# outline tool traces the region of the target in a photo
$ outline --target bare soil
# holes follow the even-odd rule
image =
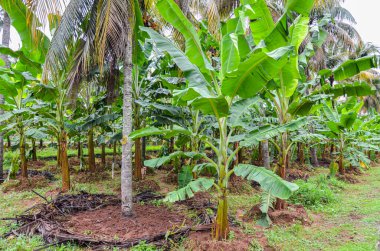
[[[150,191],[152,192],[156,192],[160,191],[160,187],[158,183],[156,181],[152,180],[145,179],[147,180],[136,181],[138,182],[133,182],[133,190],[139,193]]]
[[[251,190],[251,187],[248,181],[238,176],[232,176],[230,180],[229,186],[228,190],[229,188],[230,193],[236,194],[240,194],[248,192]]]
[[[230,236],[229,240],[222,241],[218,241],[212,240],[211,232],[191,232],[188,238],[185,243],[186,250],[199,251],[220,251],[255,250],[262,250],[256,248],[260,248],[264,247],[263,250],[275,250],[268,245],[267,237],[261,232],[257,232],[253,235],[244,234],[239,228],[233,227],[230,230]]]
[[[293,181],[299,179],[305,180],[305,181],[309,179],[310,176],[308,172],[300,169],[294,169],[292,168],[287,170],[287,180],[289,181]]]
[[[349,174],[347,173],[343,175],[339,174],[337,174],[337,177],[338,179],[351,184],[356,184],[361,182],[352,174]]]
[[[284,210],[276,210],[270,209],[268,213],[271,220],[274,225],[289,225],[297,223],[300,223],[304,225],[310,225],[311,221],[305,209],[302,205],[290,205]],[[260,205],[255,205],[252,209],[247,212],[243,217],[243,221],[250,221],[257,220],[261,217],[262,213],[260,209]]]
[[[121,215],[120,205],[112,205],[92,211],[85,211],[76,213],[70,216],[68,220],[62,223],[64,227],[68,229],[71,232],[88,236],[94,239],[111,241],[118,240],[125,241],[131,239],[135,239],[144,238],[155,235],[158,233],[164,232],[178,228],[184,224],[189,223],[185,216],[181,212],[169,210],[168,208],[161,206],[159,207],[148,204],[134,204],[134,217],[130,218],[127,218]]]
[[[109,174],[107,172],[103,172],[101,171],[99,172],[92,173],[90,172],[80,172],[76,174],[74,180],[79,183],[94,183],[110,179],[111,178]]]
[[[39,169],[45,167],[45,162],[41,160],[38,160],[34,161],[30,160],[29,162],[28,160],[28,168],[35,169]]]
[[[12,191],[18,192],[21,191],[29,191],[33,189],[40,188],[42,188],[48,186],[50,181],[45,177],[40,175],[30,177],[27,179],[19,177],[18,176],[16,180],[12,180],[5,182],[2,186],[2,190],[4,193]]]

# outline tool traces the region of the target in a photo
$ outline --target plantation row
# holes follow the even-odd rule
[[[111,156],[112,176],[120,169],[121,211],[125,217],[133,217],[143,209],[133,203],[134,192],[132,186],[160,169],[175,176],[176,188],[165,195],[164,201],[172,203],[192,198],[195,193],[208,191],[216,197],[217,207],[211,230],[214,240],[226,240],[230,233],[229,195],[236,179],[245,179],[260,186],[260,225],[271,226],[270,212],[287,210],[289,197],[294,202],[309,203],[302,200],[307,185],[300,187],[291,181],[304,178],[304,171],[323,166],[329,168],[328,177],[335,181],[335,177],[348,182],[356,179],[351,174],[371,168],[371,161],[376,160],[380,146],[379,85],[379,49],[372,44],[363,42],[354,27],[355,19],[336,1],[291,0],[189,1],[162,0],[154,1],[138,1],[110,0],[106,1],[76,0],[48,4],[44,1],[0,0],[3,14],[0,78],[0,179],[6,184],[16,178],[27,183],[30,165],[40,158],[53,161],[60,171],[61,192],[72,192],[72,174],[82,170],[99,177],[108,171],[107,155]],[[11,25],[17,32],[23,44],[17,51],[9,48]],[[68,156],[77,157],[79,164],[74,166]]]

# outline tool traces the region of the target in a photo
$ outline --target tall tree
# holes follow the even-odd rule
[[[7,12],[3,10],[3,25],[2,44],[3,46],[8,47],[10,42],[10,20],[9,16]],[[4,142],[3,137],[1,132],[0,134],[0,183],[2,182],[3,176],[3,166]],[[7,67],[9,67],[10,62],[7,55],[1,55],[1,57]],[[4,102],[4,97],[1,93],[0,96],[0,105],[5,103]],[[3,111],[0,107],[0,115],[2,115]]]

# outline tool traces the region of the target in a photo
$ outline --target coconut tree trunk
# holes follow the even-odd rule
[[[0,185],[3,181],[3,170],[4,150],[4,142],[3,137],[1,132],[0,134]],[[4,99],[3,95],[0,94],[0,105],[3,104],[4,104]],[[0,109],[0,117],[3,113],[3,110]]]
[[[101,146],[101,165],[103,170],[105,170],[106,166],[106,147],[105,143],[102,143]]]
[[[39,148],[42,149],[43,149],[43,140],[41,139],[39,143]]]
[[[270,167],[270,161],[269,148],[269,144],[267,140],[261,142],[262,146],[262,154],[263,162],[263,166],[269,169]]]
[[[123,97],[123,127],[122,132],[123,136],[122,141],[122,157],[121,180],[121,196],[122,204],[121,206],[123,216],[129,217],[133,215],[132,190],[132,140],[128,137],[132,131],[132,125],[133,121],[132,114],[132,78],[133,80],[132,71],[133,64],[132,61],[132,29],[133,28],[129,27],[129,32],[127,44],[125,53],[124,58],[124,62],[123,66],[124,70]]]
[[[88,133],[88,159],[89,171],[93,173],[94,172],[96,171],[95,160],[94,143],[93,136],[94,138],[93,129],[90,129]]]
[[[63,130],[61,130],[60,137],[60,156],[61,162],[62,184],[62,190],[63,192],[67,192],[70,188],[70,179],[69,168],[67,150],[67,133]]]
[[[9,45],[10,37],[10,20],[9,16],[6,11],[3,10],[4,15],[3,18],[3,24],[2,45],[6,47],[10,46]],[[1,132],[0,134],[0,184],[3,180],[3,170],[4,150],[4,140]],[[5,63],[8,68],[10,65],[9,59],[8,59],[7,55],[1,55],[1,57]],[[3,95],[0,94],[0,105],[4,104],[4,99]],[[2,109],[0,109],[0,110],[0,115],[4,114]]]

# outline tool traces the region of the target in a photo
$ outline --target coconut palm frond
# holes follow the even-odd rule
[[[351,24],[356,24],[356,21],[352,14],[345,8],[344,8],[340,6],[335,6],[331,11],[330,13],[332,18],[336,20],[346,21],[350,23]]]
[[[43,30],[57,24],[56,22],[59,21],[60,17],[64,12],[66,8],[68,1],[66,0],[22,0],[27,7],[27,23],[31,26],[31,30],[34,31],[33,35],[35,39],[38,35],[37,31],[40,27]]]
[[[99,0],[72,0],[68,5],[61,19],[61,21],[52,39],[48,53],[47,52],[44,68],[44,78],[48,78],[47,74],[53,76],[61,70],[63,70],[67,64],[68,52],[68,45],[74,41],[82,38],[89,41],[95,35],[90,32],[94,26],[93,19],[88,16],[93,16],[96,11],[96,2]],[[88,20],[87,31],[86,33],[87,37],[84,37],[83,32],[83,24],[86,19]]]

